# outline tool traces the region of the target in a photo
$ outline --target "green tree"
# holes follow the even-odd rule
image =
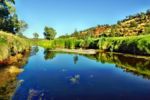
[[[17,15],[15,13],[10,19],[9,24],[10,22],[10,28],[12,29],[8,29],[11,31],[9,32],[16,33],[22,33],[28,26],[26,22],[22,20],[19,20]]]
[[[51,28],[53,27],[47,27],[47,25],[44,29],[44,34],[43,32],[45,39],[52,40],[54,39],[57,33],[56,33],[55,29]]]
[[[15,1],[13,0],[0,0],[0,30],[6,31],[9,32],[16,34],[16,33],[20,33],[25,29],[27,28],[27,25],[24,21],[20,20],[19,19],[17,15],[16,16]]]
[[[150,14],[150,10],[149,8],[146,12],[147,16],[148,15]]]
[[[73,37],[77,37],[78,39],[79,34],[80,34],[77,30],[76,28],[74,32],[72,35]]]
[[[39,34],[37,33],[33,33],[34,38],[37,39],[39,38]]]
[[[130,27],[137,27],[139,25],[134,21],[130,23]]]
[[[150,25],[149,24],[145,26],[145,29],[144,34],[150,34]]]

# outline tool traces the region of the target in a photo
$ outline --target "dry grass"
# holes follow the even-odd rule
[[[5,33],[7,32],[0,31],[0,61],[7,59],[10,55],[20,53],[18,52],[22,52],[30,47],[30,43],[28,39],[21,38],[17,36],[10,33]]]

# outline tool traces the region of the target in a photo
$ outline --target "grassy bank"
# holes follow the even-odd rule
[[[143,55],[150,55],[150,35],[142,35],[140,36],[121,37],[117,37],[103,38],[99,39],[98,45],[99,49],[101,49],[107,51],[117,52],[126,53],[132,54]]]
[[[34,44],[35,44],[42,47],[51,49],[60,48],[74,49],[79,47],[79,44],[81,40],[77,40],[74,38],[67,38],[65,39],[61,39],[49,40],[51,41],[47,40],[34,40]]]
[[[132,54],[141,55],[150,55],[150,35],[141,35],[139,36],[121,37],[108,37],[94,38],[88,38],[84,40],[78,40],[74,38],[59,39],[51,40],[52,41],[44,40],[38,40],[36,41],[37,45],[41,46],[45,48],[52,48],[50,49],[60,48],[65,49],[63,48],[72,49],[76,49],[80,48],[85,49],[97,49],[108,52],[116,52]]]
[[[0,61],[2,61],[10,57],[11,56],[15,55],[19,53],[21,53],[30,48],[30,41],[28,39],[22,38],[18,36],[13,35],[10,33],[8,33],[0,31]]]

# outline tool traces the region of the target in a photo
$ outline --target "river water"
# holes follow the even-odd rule
[[[71,54],[67,53],[53,52],[41,48],[37,48],[31,52],[31,56],[29,57],[28,62],[24,67],[24,71],[17,76],[17,80],[19,81],[19,87],[18,85],[13,94],[12,100],[150,100],[150,60],[145,59],[141,58],[130,57],[122,55],[109,54],[102,53],[104,54],[86,55]]]

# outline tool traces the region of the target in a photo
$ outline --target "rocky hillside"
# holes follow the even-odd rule
[[[111,26],[111,28],[104,32],[106,35],[111,36],[135,36],[143,34],[149,34],[150,32],[150,10],[149,10],[145,13],[139,13],[135,15],[131,16],[129,16],[125,19],[121,21],[118,21],[117,24]]]
[[[108,37],[125,36],[135,36],[139,35],[150,34],[150,10],[146,10],[148,11],[140,13],[133,15],[127,16],[126,18],[122,20],[117,22],[116,24],[112,25],[99,25],[95,27],[90,28],[85,30],[83,30],[79,32],[75,31],[71,36],[81,38],[85,38],[89,36],[93,37],[97,37],[104,36]]]

